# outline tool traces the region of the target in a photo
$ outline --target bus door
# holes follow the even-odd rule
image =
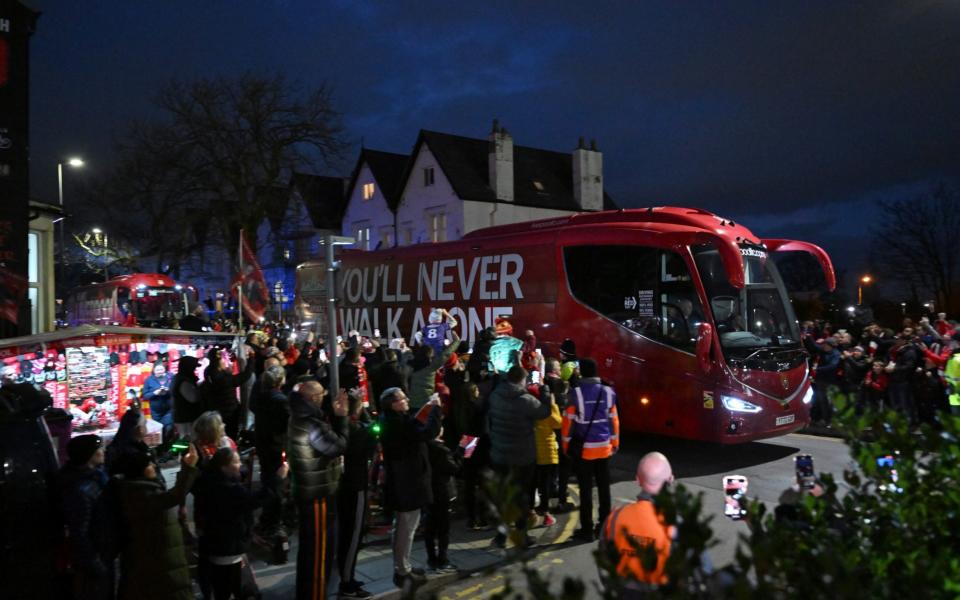
[[[700,435],[700,423],[704,402],[702,391],[706,375],[700,371],[695,354],[697,329],[705,314],[685,258],[676,251],[635,245],[599,246],[569,246],[564,249],[564,259],[569,289],[577,301],[604,318],[592,319],[577,314],[576,309],[558,317],[561,323],[574,323],[570,327],[580,355],[596,359],[603,377],[613,383],[618,394],[621,418],[629,429],[659,432],[675,436],[694,437]]]

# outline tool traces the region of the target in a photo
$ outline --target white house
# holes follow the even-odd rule
[[[347,200],[342,219],[342,234],[356,239],[355,248],[369,250],[381,247],[393,247],[396,241],[395,212],[399,196],[398,192],[399,182],[409,158],[405,155],[363,148],[346,190]]]
[[[485,227],[567,215],[577,212],[616,209],[611,198],[603,192],[602,155],[593,143],[589,149],[582,143],[571,153],[556,152],[514,145],[511,135],[495,121],[487,140],[421,130],[410,157],[390,153],[391,166],[405,162],[393,193],[395,201],[391,202],[391,190],[386,181],[375,181],[381,176],[368,168],[362,155],[352,182],[343,224],[344,233],[360,240],[360,247],[371,249],[384,246],[436,242],[458,239],[468,232]],[[395,229],[389,230],[392,216]]]

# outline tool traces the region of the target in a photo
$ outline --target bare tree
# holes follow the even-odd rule
[[[871,260],[888,280],[899,282],[914,292],[922,292],[934,295],[939,305],[946,308],[954,305],[960,258],[956,251],[956,244],[960,237],[960,193],[942,182],[929,191],[913,198],[879,202],[879,219],[871,231]]]
[[[158,271],[169,270],[176,274],[186,257],[209,244],[222,245],[234,256],[240,228],[247,231],[250,242],[256,247],[255,235],[273,197],[263,191],[284,184],[294,170],[310,172],[340,167],[345,147],[339,113],[333,107],[330,90],[324,85],[309,92],[279,75],[268,78],[247,74],[235,79],[219,78],[169,82],[156,97],[163,119],[133,123],[117,142],[121,160],[109,177],[92,188],[87,204],[99,211],[107,222],[124,224],[111,235],[123,237],[140,248],[140,255],[154,262]]]

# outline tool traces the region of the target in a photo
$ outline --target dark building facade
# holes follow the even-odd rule
[[[29,42],[39,14],[16,0],[0,0],[0,337],[8,337],[30,331],[30,312],[27,300],[27,286],[29,202],[29,137],[28,133],[29,105]]]

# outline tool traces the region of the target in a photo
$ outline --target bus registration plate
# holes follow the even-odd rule
[[[795,421],[795,415],[793,414],[784,416],[778,417],[775,422],[776,426],[780,426],[792,423]]]

